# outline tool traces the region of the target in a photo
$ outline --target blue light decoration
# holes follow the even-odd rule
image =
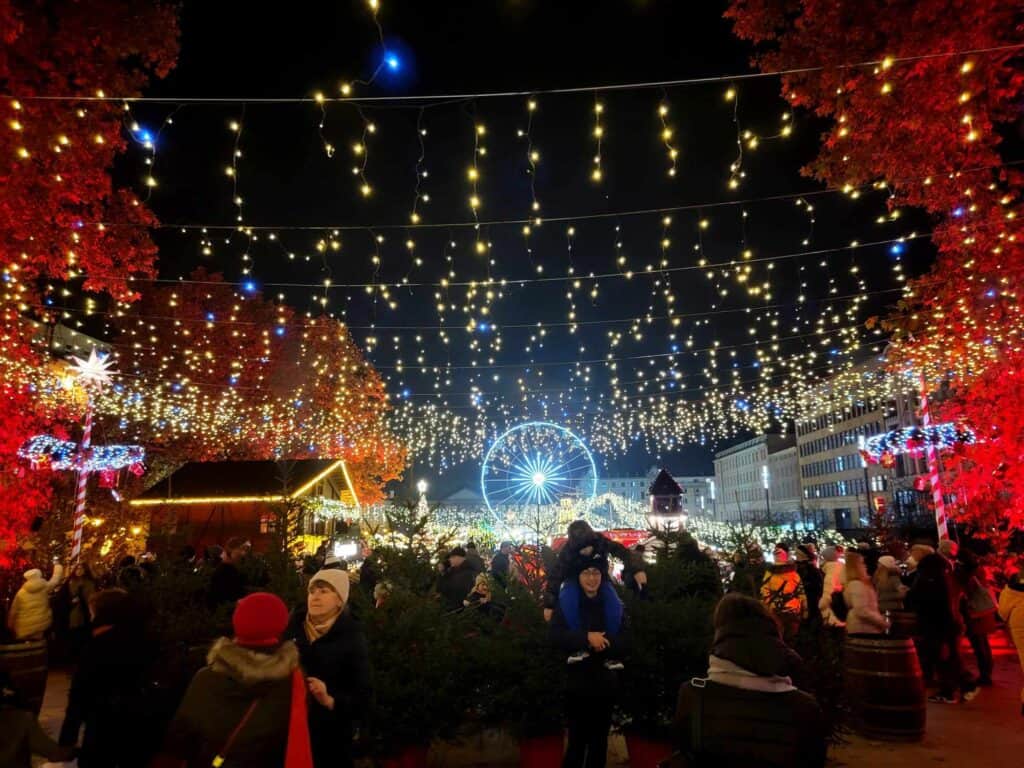
[[[963,216],[966,210],[962,207],[957,207],[953,209],[952,214],[953,216],[958,218]]]
[[[883,457],[918,453],[926,449],[929,445],[941,450],[955,447],[959,445],[970,445],[976,442],[975,433],[970,428],[950,422],[947,422],[926,427],[902,427],[868,438],[865,442],[862,456],[871,463],[879,463]]]
[[[286,331],[284,326],[277,326],[275,329],[275,334],[280,337],[284,336]]]
[[[497,509],[502,508],[557,504],[563,499],[584,497],[592,500],[597,494],[597,469],[592,455],[580,437],[564,426],[550,422],[532,421],[513,426],[499,435],[489,447],[481,464],[481,491],[488,509],[501,525],[505,523],[498,518]]]
[[[901,255],[905,249],[905,245],[900,242],[896,242],[891,245],[889,250],[892,255],[897,256]]]
[[[41,434],[34,436],[25,442],[18,450],[19,457],[29,460],[35,469],[70,470],[89,473],[120,470],[118,469],[140,467],[145,458],[145,448],[137,445],[121,445],[93,446],[83,452],[76,443],[59,439],[50,435]]]
[[[243,281],[242,286],[243,290],[249,293],[253,293],[257,291],[257,284],[253,280],[248,280],[244,282]]]
[[[398,72],[401,68],[401,60],[396,53],[390,51],[385,53],[384,59],[384,63],[390,72]]]

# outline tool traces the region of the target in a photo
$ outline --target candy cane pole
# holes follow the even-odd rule
[[[87,490],[88,472],[84,467],[79,469],[76,496],[71,557],[76,564],[80,558],[85,518],[85,503]],[[85,455],[91,445],[92,415],[91,401],[87,406],[83,434],[80,446],[80,452],[84,460]]]
[[[931,487],[939,540],[949,539],[948,527],[941,478],[939,470],[937,450],[929,439],[925,439],[925,446],[929,476],[929,483]],[[921,380],[921,411],[922,425],[927,432],[931,424],[926,381],[922,373]]]

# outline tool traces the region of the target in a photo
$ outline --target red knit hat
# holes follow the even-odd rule
[[[279,645],[289,622],[289,612],[284,602],[274,594],[258,592],[249,595],[238,601],[232,619],[236,644],[243,647],[256,648],[267,648]]]

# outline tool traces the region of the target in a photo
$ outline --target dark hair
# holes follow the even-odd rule
[[[780,550],[786,552],[787,554],[791,551],[788,543],[784,542],[779,542],[774,545],[774,550]]]
[[[595,533],[588,522],[584,520],[576,520],[569,524],[567,533],[569,538],[576,540],[588,538]]]
[[[461,546],[455,546],[449,551],[448,556],[449,557],[455,556],[466,557],[466,550]]]
[[[126,568],[132,566],[136,564],[136,558],[131,555],[125,555],[119,562],[119,568]]]
[[[132,617],[132,606],[129,594],[126,590],[118,588],[111,588],[95,593],[89,601],[90,609],[92,613],[92,622],[94,626],[117,625],[124,623]]]
[[[774,624],[774,620],[771,613],[761,601],[741,593],[733,592],[724,596],[719,602],[715,609],[713,619],[713,625],[716,630],[724,626],[753,619],[762,619]]]
[[[235,536],[230,538],[225,542],[224,549],[226,551],[243,548],[246,546],[247,540],[242,537]]]

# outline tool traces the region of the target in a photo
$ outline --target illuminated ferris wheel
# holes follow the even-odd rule
[[[566,499],[589,499],[596,495],[597,473],[593,457],[581,439],[569,429],[553,423],[533,421],[512,427],[499,436],[486,451],[481,470],[481,488],[484,499],[491,513],[522,507],[559,504]]]

